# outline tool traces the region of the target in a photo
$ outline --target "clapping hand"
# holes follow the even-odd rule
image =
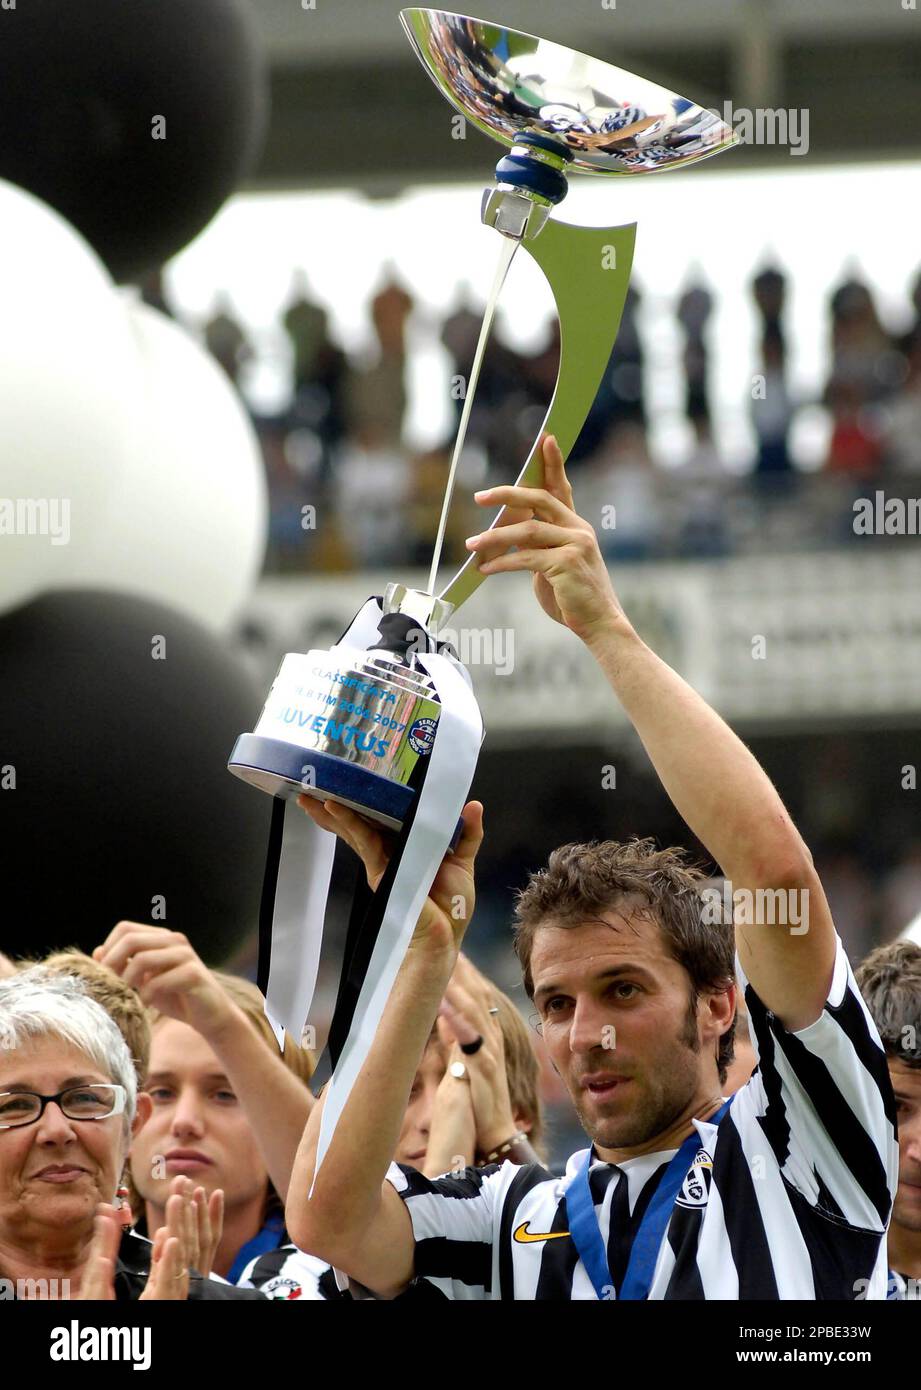
[[[153,1238],[150,1273],[140,1299],[144,1301],[182,1301],[188,1298],[190,1269],[208,1276],[221,1238],[223,1221],[223,1192],[219,1189],[207,1197],[203,1188],[195,1188],[188,1177],[178,1175],[172,1182],[165,1212],[165,1224],[158,1229]],[[122,1230],[119,1214],[112,1205],[103,1203],[97,1207],[94,1232],[82,1278],[79,1299],[83,1301],[115,1300],[114,1276]]]

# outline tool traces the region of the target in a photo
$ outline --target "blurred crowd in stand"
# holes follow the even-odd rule
[[[888,495],[908,497],[921,469],[921,273],[911,288],[905,319],[896,332],[883,324],[871,288],[852,276],[829,294],[828,374],[820,400],[798,397],[789,377],[790,340],[785,323],[788,277],[772,265],[753,277],[751,291],[759,329],[747,408],[756,448],[746,474],[720,454],[713,422],[713,295],[703,282],[690,283],[674,308],[683,343],[684,413],[691,444],[683,467],[663,468],[651,449],[646,381],[647,354],[640,325],[640,291],[630,289],[616,344],[590,415],[570,456],[570,471],[582,512],[596,523],[606,554],[619,560],[819,548],[853,541],[853,500],[884,480]],[[326,310],[313,300],[307,275],[297,271],[281,321],[291,349],[290,404],[276,416],[255,415],[273,499],[269,570],[323,572],[429,561],[456,431],[454,426],[439,448],[415,453],[405,443],[408,365],[407,322],[415,307],[410,293],[391,274],[368,306],[376,350],[368,359],[356,360],[338,346]],[[558,327],[554,321],[540,350],[522,354],[502,342],[501,323],[488,342],[461,464],[462,487],[449,526],[446,553],[463,559],[463,537],[480,527],[468,494],[475,487],[514,478],[535,439],[555,387],[559,349]],[[439,333],[451,371],[448,389],[459,422],[482,320],[482,310],[464,288]],[[220,295],[202,332],[209,349],[238,387],[258,356],[227,295]],[[826,411],[827,443],[823,468],[804,471],[791,454],[791,434],[798,411],[819,406]],[[145,289],[146,299],[169,312],[159,280]],[[602,507],[615,504],[615,524],[603,527]],[[304,505],[314,507],[315,522],[305,521]]]

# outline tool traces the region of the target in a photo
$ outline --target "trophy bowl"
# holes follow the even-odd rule
[[[716,154],[738,142],[738,136],[717,114],[635,74],[575,50],[501,24],[434,9],[408,8],[399,14],[403,27],[418,56],[443,95],[481,132],[511,147],[520,143],[522,136],[542,137],[569,151],[569,168],[588,174],[634,174],[673,169]]]

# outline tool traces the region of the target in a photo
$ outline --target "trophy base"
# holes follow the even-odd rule
[[[228,762],[228,770],[242,780],[272,795],[292,799],[304,793],[319,800],[333,800],[393,831],[399,831],[415,796],[413,788],[394,782],[359,765],[335,756],[282,741],[247,733],[237,739]],[[459,820],[448,848],[455,849],[463,829],[463,822]]]

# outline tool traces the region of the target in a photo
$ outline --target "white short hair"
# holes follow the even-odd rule
[[[18,1050],[45,1039],[57,1040],[83,1053],[112,1083],[123,1086],[126,1092],[125,1123],[129,1131],[136,1112],[137,1094],[137,1076],[128,1046],[112,1017],[88,994],[84,981],[78,977],[49,971],[38,965],[21,971],[12,977],[0,979],[0,1052]]]

